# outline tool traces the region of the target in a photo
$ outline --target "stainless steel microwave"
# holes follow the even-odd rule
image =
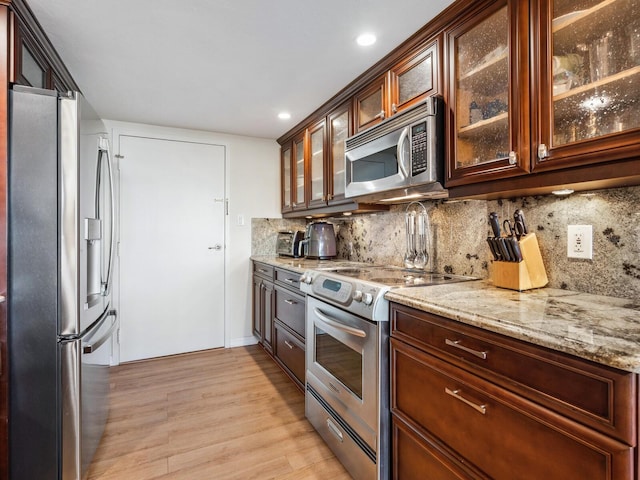
[[[448,198],[448,191],[443,187],[444,169],[444,104],[441,96],[431,96],[419,104],[366,130],[351,137],[346,140],[345,191],[346,197],[356,198],[360,201],[375,202],[401,203],[423,198]]]

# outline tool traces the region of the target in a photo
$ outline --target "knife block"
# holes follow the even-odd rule
[[[541,255],[538,242],[535,233],[529,233],[519,240],[519,244],[523,259],[521,262],[515,262],[493,261],[493,282],[495,286],[520,291],[543,287],[548,283],[548,279]]]

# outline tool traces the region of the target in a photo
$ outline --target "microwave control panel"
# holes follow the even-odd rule
[[[427,146],[428,142],[427,133],[427,124],[426,120],[411,126],[411,144],[412,176],[415,176],[426,171],[428,167],[427,154]]]

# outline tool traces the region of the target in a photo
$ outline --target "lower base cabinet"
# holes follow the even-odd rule
[[[295,382],[301,390],[304,390],[305,376],[305,345],[280,322],[276,319],[275,328],[275,358]]]
[[[595,480],[636,480],[637,433],[628,441],[621,440],[559,413],[524,393],[528,378],[517,373],[518,386],[511,389],[503,376],[493,383],[486,367],[479,367],[454,355],[449,359],[432,336],[420,338],[418,323],[422,313],[404,307],[394,310],[392,305],[391,373],[391,398],[393,445],[393,478],[400,480],[424,478],[450,479]],[[611,393],[618,409],[631,412],[624,419],[637,425],[637,390],[633,387],[626,406],[614,388]],[[489,356],[497,352],[501,336],[482,331],[483,340],[488,345],[493,335],[494,347],[482,349]],[[455,336],[456,341],[465,345],[471,341],[473,332],[466,327],[466,336]],[[456,323],[444,318],[442,325],[452,332]],[[428,315],[431,331],[438,325],[433,315]],[[600,380],[607,381],[608,370],[603,367]],[[542,362],[548,351],[540,348],[538,354]],[[513,339],[505,339],[505,344],[514,347]],[[629,373],[631,384],[635,386],[634,374]],[[542,369],[542,368],[530,372],[532,376],[538,375]],[[410,337],[408,326],[417,337]],[[565,368],[558,362],[558,369]],[[596,367],[584,365],[591,370]]]
[[[304,392],[305,372],[305,314],[306,300],[299,290],[299,274],[263,263],[253,261],[253,330],[266,352],[270,354],[276,362],[293,381],[300,390]]]

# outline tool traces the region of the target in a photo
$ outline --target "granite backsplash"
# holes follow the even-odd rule
[[[431,229],[430,256],[428,268],[434,271],[490,278],[493,260],[486,241],[491,231],[488,221],[488,213],[496,211],[501,219],[512,218],[515,209],[523,209],[529,230],[536,233],[551,287],[636,300],[640,297],[640,186],[578,193],[563,197],[547,196],[524,197],[505,200],[442,200],[422,202],[428,213]],[[389,212],[327,219],[336,225],[338,258],[348,260],[370,262],[402,266],[405,247],[405,205],[392,206]],[[265,219],[252,219],[252,255],[274,255],[276,233],[283,229],[304,229],[305,220]],[[593,260],[567,258],[567,225],[593,225]]]

